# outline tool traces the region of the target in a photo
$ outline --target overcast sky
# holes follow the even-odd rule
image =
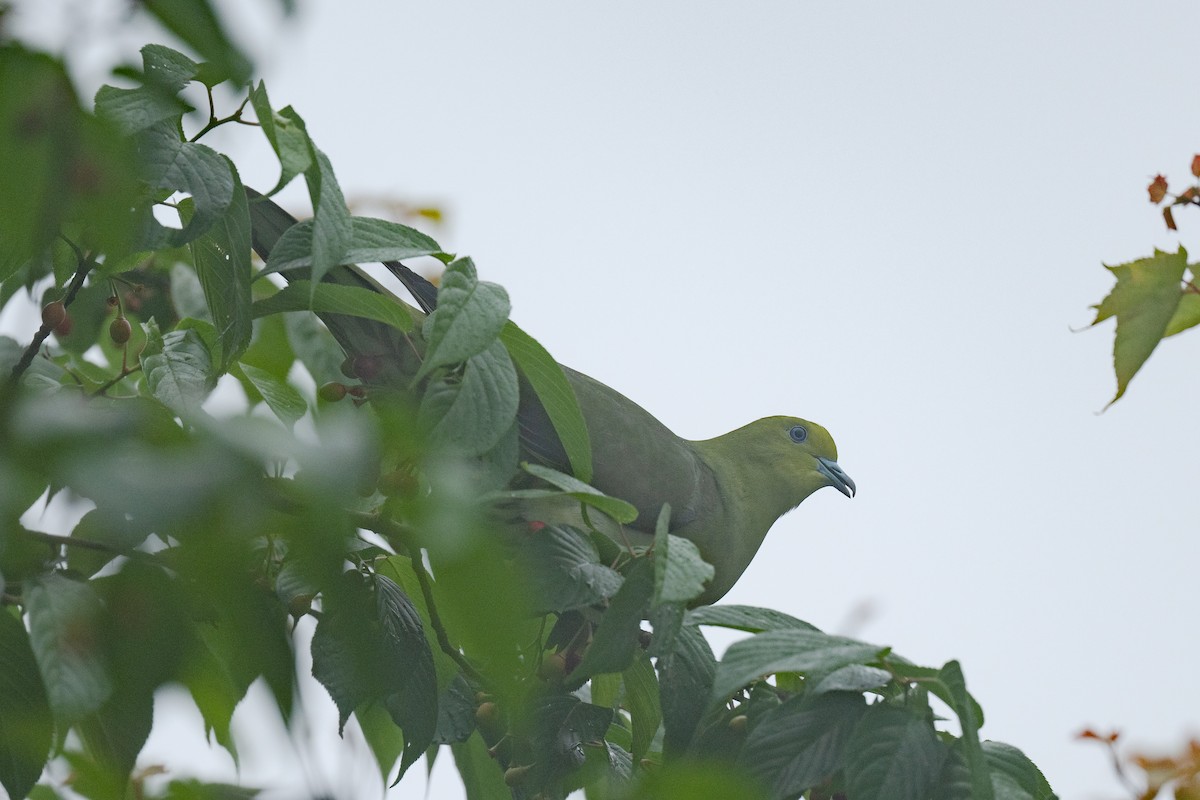
[[[982,734],[1023,748],[1066,799],[1120,795],[1100,751],[1072,739],[1084,725],[1120,727],[1135,743],[1174,747],[1200,726],[1196,699],[1197,459],[1200,332],[1169,340],[1112,410],[1111,327],[1077,333],[1112,283],[1103,267],[1184,243],[1200,251],[1200,217],[1181,213],[1182,236],[1168,234],[1144,187],[1159,170],[1181,185],[1200,142],[1200,110],[1189,65],[1200,21],[1194,2],[624,2],[301,2],[298,18],[281,24],[270,2],[238,11],[275,105],[293,104],[334,165],[347,196],[385,195],[444,207],[449,223],[432,231],[446,249],[473,256],[482,277],[508,287],[515,319],[562,361],[623,391],[685,437],[708,438],[770,413],[805,416],[830,428],[859,497],[821,491],[779,522],[727,602],[775,607],[820,626],[885,645],[923,665],[958,659],[988,718]],[[245,130],[226,140],[248,184],[268,188],[278,171]],[[247,754],[245,778],[295,772],[288,760]],[[457,797],[448,763],[435,769],[433,798]],[[29,29],[62,30],[64,1]],[[180,752],[159,735],[148,752],[179,764]],[[420,777],[395,792],[413,797]],[[81,63],[100,49],[83,41]]]

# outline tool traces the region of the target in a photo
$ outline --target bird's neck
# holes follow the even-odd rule
[[[713,439],[692,443],[695,450],[713,472],[721,502],[731,523],[735,523],[738,530],[725,533],[736,535],[740,557],[747,565],[756,553],[775,521],[795,505],[786,501],[786,493],[776,486],[778,470],[768,459],[756,458],[757,448],[745,446],[741,429]]]

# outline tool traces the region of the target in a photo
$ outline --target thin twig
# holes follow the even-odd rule
[[[151,561],[157,563],[158,559],[153,554],[138,550],[114,546],[107,543],[67,536],[46,533],[38,531],[24,530],[20,533],[30,538],[57,546],[75,547],[108,553],[115,556],[123,556]]]
[[[208,96],[210,117],[206,125],[202,128],[192,137],[188,141],[193,143],[215,128],[231,122],[258,127],[259,123],[243,120],[242,115],[243,111],[250,100],[249,96],[246,97],[236,111],[228,117],[222,118],[217,118],[215,112],[215,104],[211,87],[208,87]]]
[[[486,687],[487,681],[466,659],[460,651],[451,644],[436,607],[429,575],[424,567],[419,549],[412,559],[412,565],[420,586],[438,642],[443,651],[454,660],[466,675],[479,685]]]
[[[122,370],[115,376],[103,384],[92,392],[92,396],[104,396],[107,391],[122,380],[130,375],[142,370],[140,362],[131,367],[127,367],[123,366]]]
[[[410,560],[419,584],[439,646],[460,668],[469,679],[482,686],[487,686],[487,681],[451,642],[439,613],[433,593],[430,576],[423,566],[421,549],[411,545],[412,528],[380,514],[353,512],[350,516],[352,524],[359,528],[379,534],[395,547],[399,544],[410,553]],[[277,508],[286,512],[295,513],[297,505],[281,497],[275,497]]]

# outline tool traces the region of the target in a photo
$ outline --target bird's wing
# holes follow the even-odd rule
[[[714,475],[690,442],[681,439],[641,406],[604,384],[565,366],[563,370],[574,391],[589,430],[593,455],[593,486],[606,494],[626,500],[638,508],[639,517],[632,527],[652,533],[663,504],[671,504],[671,528],[676,528],[715,511],[709,505],[720,502]],[[543,405],[522,375],[518,424],[523,458],[570,473],[569,461]],[[412,342],[380,322],[335,314],[320,315],[348,355],[388,355],[401,358],[412,351]],[[297,220],[268,198],[247,188],[253,202],[253,247],[264,260],[285,230]],[[437,287],[398,261],[384,264],[414,296],[427,314],[437,307]],[[356,286],[387,294],[387,290],[356,269],[336,268],[325,274],[323,281]],[[421,312],[411,309],[414,316],[422,317]]]

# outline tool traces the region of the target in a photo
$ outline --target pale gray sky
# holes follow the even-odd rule
[[[769,413],[797,414],[824,423],[839,441],[840,462],[861,488],[854,501],[823,491],[781,521],[728,601],[768,606],[883,645],[926,665],[957,657],[988,718],[982,734],[1022,747],[1066,799],[1119,796],[1102,753],[1072,739],[1084,725],[1120,727],[1135,742],[1172,747],[1200,727],[1200,710],[1190,692],[1200,654],[1194,624],[1199,553],[1194,496],[1200,433],[1189,417],[1200,386],[1200,333],[1169,340],[1114,408],[1096,415],[1112,395],[1111,328],[1074,334],[1112,283],[1101,266],[1200,241],[1198,215],[1180,214],[1183,236],[1168,235],[1143,189],[1157,170],[1181,184],[1200,141],[1194,82],[1185,65],[1200,26],[1200,10],[1191,2],[627,2],[302,2],[300,18],[280,25],[269,2],[242,10],[274,103],[294,105],[332,161],[347,195],[386,194],[445,206],[450,224],[434,233],[446,248],[473,256],[482,277],[508,287],[516,320],[562,361],[622,390],[684,436],[705,439]],[[265,153],[255,163],[239,160],[246,182],[266,188],[278,174]],[[439,764],[431,797],[457,797],[453,775]],[[295,775],[288,761],[263,755],[261,765],[245,764],[247,781],[271,764]],[[344,788],[347,762],[334,759],[330,783]],[[158,738],[153,744],[182,766],[187,760]]]

